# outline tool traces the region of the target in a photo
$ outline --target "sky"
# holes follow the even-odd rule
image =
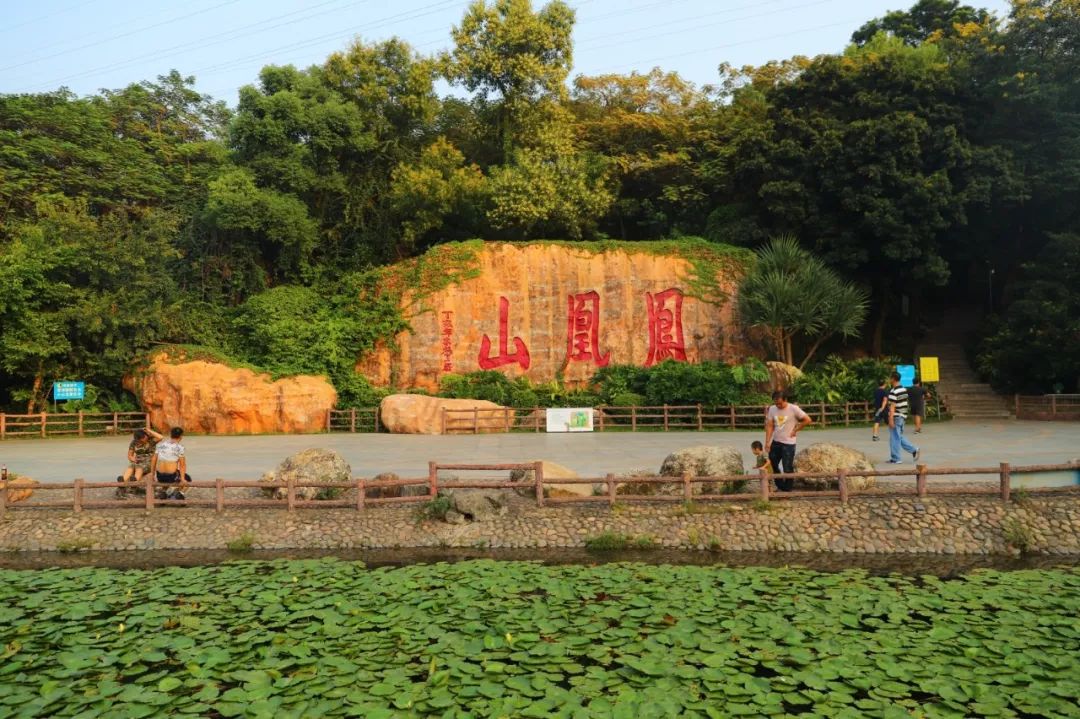
[[[397,35],[425,55],[450,47],[450,29],[460,21],[470,0],[145,0],[0,0],[0,93],[44,92],[64,86],[80,96],[155,78],[174,69],[196,77],[196,88],[234,106],[240,86],[256,82],[260,68],[269,64],[307,66],[322,62],[330,53],[346,48],[354,38],[373,42]],[[718,64],[757,65],[774,59],[839,52],[862,23],[889,10],[907,8],[913,0],[567,0],[576,10],[573,75],[581,74],[647,72],[656,65],[700,85],[718,81]],[[985,0],[980,4],[1004,17],[1008,0]]]

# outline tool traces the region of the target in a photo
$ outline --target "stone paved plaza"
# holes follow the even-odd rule
[[[444,463],[506,463],[546,459],[566,466],[587,477],[642,469],[656,471],[667,454],[683,447],[705,444],[734,447],[743,453],[748,467],[751,463],[750,442],[763,438],[763,431],[664,432],[571,434],[514,434],[435,436],[375,434],[276,435],[270,436],[191,436],[185,440],[189,458],[189,473],[196,479],[256,479],[291,454],[314,446],[335,449],[351,464],[354,475],[369,477],[381,472],[394,472],[403,477],[426,476],[429,459]],[[1005,421],[955,421],[927,424],[922,435],[909,435],[923,450],[923,461],[931,466],[995,466],[1003,460],[1015,465],[1065,462],[1080,456],[1080,423]],[[129,436],[111,438],[8,440],[0,443],[0,462],[12,471],[46,482],[66,482],[80,476],[90,481],[112,481],[126,466],[125,456]],[[837,442],[863,451],[883,468],[888,457],[887,428],[883,427],[881,442],[872,442],[870,427],[810,429],[800,434],[800,448],[819,442]]]

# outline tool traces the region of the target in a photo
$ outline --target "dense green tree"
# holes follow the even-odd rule
[[[962,34],[974,26],[984,26],[992,21],[992,15],[985,9],[962,4],[957,0],[919,0],[909,10],[889,11],[884,17],[867,22],[852,34],[852,41],[859,45],[867,44],[878,34],[884,32],[900,39],[910,45],[917,45],[929,39],[938,39]]]
[[[1080,392],[1080,291],[1080,233],[1054,235],[1035,259],[1025,265],[1020,281],[1012,291],[1015,296],[1005,312],[992,323],[992,332],[982,341],[978,360],[979,368],[996,388],[1005,391],[1031,393]]]

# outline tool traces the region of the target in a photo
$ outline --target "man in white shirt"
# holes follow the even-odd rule
[[[812,422],[811,418],[796,405],[788,402],[787,393],[776,390],[773,394],[774,404],[769,407],[766,414],[765,429],[765,447],[774,473],[780,473],[782,464],[784,473],[793,473],[797,433]],[[775,479],[779,491],[791,491],[794,485],[794,479]]]

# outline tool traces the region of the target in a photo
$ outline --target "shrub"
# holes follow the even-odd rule
[[[613,396],[609,405],[619,407],[644,406],[648,402],[643,395],[631,392],[623,392]]]
[[[253,547],[255,539],[254,535],[249,532],[245,532],[237,538],[228,542],[226,546],[229,552],[240,553],[250,552]]]
[[[451,499],[447,496],[443,495],[439,495],[434,499],[420,505],[417,510],[418,518],[422,520],[445,520],[446,515],[452,507]]]

